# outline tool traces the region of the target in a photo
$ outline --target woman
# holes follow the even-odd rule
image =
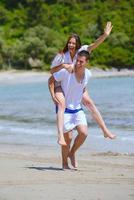
[[[51,72],[52,74],[58,71],[63,68],[67,69],[70,73],[72,72],[74,64],[75,64],[77,57],[78,52],[85,50],[89,52],[90,53],[102,43],[109,35],[112,29],[112,25],[111,22],[107,22],[104,32],[93,44],[89,45],[85,45],[81,46],[81,42],[79,37],[77,34],[73,34],[69,37],[65,46],[62,52],[58,53],[52,62],[51,68]],[[66,145],[66,143],[63,134],[63,124],[64,116],[65,104],[65,100],[64,95],[61,88],[60,83],[56,82],[55,85],[51,84],[51,81],[52,77],[50,77],[49,80],[49,87],[52,98],[56,105],[57,104],[58,105],[57,114],[57,118],[58,138],[58,143],[61,145]],[[86,90],[83,94],[83,98],[82,102],[85,106],[91,103],[87,92]],[[104,136],[113,139],[114,135],[110,133],[104,124],[105,128],[103,127],[102,129],[104,133]]]

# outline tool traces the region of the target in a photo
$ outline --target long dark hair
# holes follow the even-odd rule
[[[80,38],[76,33],[72,33],[68,38],[67,42],[66,43],[65,47],[64,47],[62,52],[64,53],[68,51],[68,44],[71,38],[75,38],[76,42],[76,50],[78,50],[81,46],[81,42]]]

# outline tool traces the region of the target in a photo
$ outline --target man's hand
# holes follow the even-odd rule
[[[107,36],[109,36],[109,34],[110,34],[113,27],[111,22],[109,20],[109,23],[108,21],[104,30],[104,34]]]

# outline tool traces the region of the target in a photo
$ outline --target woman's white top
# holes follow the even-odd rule
[[[75,64],[77,59],[77,56],[80,51],[84,50],[88,51],[89,45],[85,45],[81,46],[81,47],[76,53],[73,59],[73,61],[70,55],[70,52],[68,51],[65,53],[58,53],[53,60],[51,66],[51,68],[58,66],[65,63],[66,64]]]

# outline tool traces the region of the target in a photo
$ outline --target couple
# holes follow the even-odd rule
[[[87,62],[89,58],[89,52],[90,52],[103,42],[106,37],[110,34],[112,27],[110,22],[108,22],[105,29],[104,34],[97,39],[93,44],[89,46],[87,45],[81,46],[80,38],[75,34],[71,35],[68,40],[66,45],[62,52],[57,55],[54,59],[52,63],[52,67],[51,71],[54,75],[49,78],[49,87],[53,100],[58,106],[57,118],[58,134],[59,132],[58,139],[58,143],[62,145],[62,165],[63,169],[69,169],[68,162],[68,157],[70,158],[72,166],[76,169],[77,167],[77,163],[75,158],[75,154],[77,150],[78,150],[85,140],[87,135],[87,124],[85,115],[81,107],[81,101],[85,105],[101,128],[104,134],[104,136],[112,139],[116,137],[107,129],[107,128],[99,112],[94,103],[89,96],[86,89],[86,86],[91,75],[91,72],[87,69],[85,69]],[[70,148],[72,137],[72,130],[76,127],[78,134],[75,139],[74,143],[71,149]],[[64,123],[64,128],[62,127]]]

